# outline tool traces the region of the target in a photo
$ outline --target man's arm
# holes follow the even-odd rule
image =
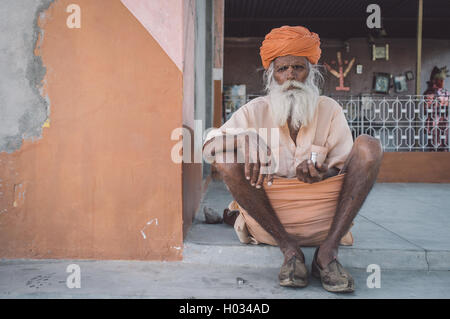
[[[216,155],[221,154],[225,157],[226,152],[237,152],[239,147],[238,142],[238,134],[228,134],[222,133],[222,135],[216,136],[209,139],[203,146],[202,152],[204,157],[207,161],[211,163],[216,161]],[[222,159],[225,160],[225,158]]]

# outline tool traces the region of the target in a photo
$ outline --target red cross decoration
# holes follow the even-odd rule
[[[326,63],[324,63],[324,64],[328,71],[339,79],[339,86],[335,88],[338,91],[349,91],[351,87],[345,87],[344,84],[344,79],[353,66],[354,62],[355,62],[355,58],[353,58],[349,63],[346,59],[343,63],[342,59],[342,55],[340,51],[338,51],[337,54],[338,66],[339,72],[334,69],[330,68],[332,67]],[[345,64],[347,64],[345,71],[343,71],[344,65]],[[335,61],[332,61],[331,64],[335,64]]]

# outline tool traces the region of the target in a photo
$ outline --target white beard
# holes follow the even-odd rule
[[[301,125],[306,126],[311,123],[316,109],[319,95],[319,91],[317,87],[313,86],[297,81],[287,81],[280,86],[274,79],[269,88],[268,95],[270,102],[271,113],[275,123],[281,127],[285,125],[290,115],[291,118],[291,125],[297,130]],[[292,85],[293,89],[288,90]]]

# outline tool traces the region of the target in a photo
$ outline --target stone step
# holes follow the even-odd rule
[[[376,227],[359,216],[356,220],[352,232],[356,243],[352,246],[341,246],[339,250],[339,259],[344,267],[365,269],[372,264],[380,265],[381,269],[398,270],[443,270],[450,271],[450,251],[427,251],[408,242],[383,229],[370,229]],[[222,224],[210,225],[197,223],[193,226],[184,243],[183,263],[231,266],[262,267],[280,267],[283,258],[279,248],[268,245],[248,245],[240,243],[232,227]],[[302,247],[307,263],[311,263],[315,248],[311,247]],[[370,234],[375,234],[380,239],[371,238]],[[366,236],[361,236],[363,232]]]

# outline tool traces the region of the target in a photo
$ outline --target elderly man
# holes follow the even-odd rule
[[[312,263],[312,275],[320,279],[324,288],[332,292],[350,292],[354,290],[354,282],[351,276],[337,260],[339,244],[351,245],[353,241],[350,231],[352,222],[375,182],[382,157],[382,147],[378,140],[367,135],[360,136],[354,141],[340,105],[331,98],[319,95],[317,81],[320,76],[316,66],[321,54],[319,36],[303,27],[284,26],[273,30],[264,38],[260,51],[265,73],[267,95],[253,100],[243,106],[219,129],[211,131],[206,137],[203,148],[205,157],[214,159],[213,164],[219,172],[235,200],[229,207],[240,211],[234,226],[241,241],[278,245],[285,257],[279,275],[279,282],[281,286],[304,287],[308,284],[308,274],[301,246],[317,246]],[[266,129],[268,136],[261,136],[260,129]]]

